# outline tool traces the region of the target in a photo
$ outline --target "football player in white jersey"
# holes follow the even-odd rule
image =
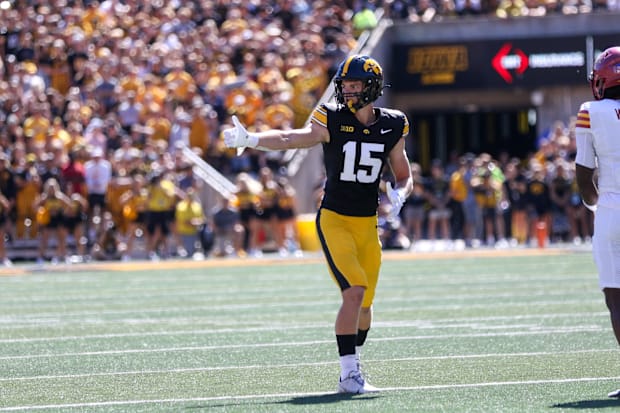
[[[580,194],[586,207],[595,212],[594,223],[593,254],[599,275],[599,285],[604,294],[606,303],[610,313],[612,327],[617,340],[620,345],[620,47],[611,47],[602,52],[595,61],[590,79],[594,100],[583,103],[580,108],[576,125],[576,141],[577,145],[576,166],[576,176]],[[609,393],[609,397],[620,397],[620,389]]]

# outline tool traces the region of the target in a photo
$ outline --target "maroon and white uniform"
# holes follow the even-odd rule
[[[594,223],[593,254],[599,273],[599,287],[604,288],[620,288],[620,100],[608,99],[584,102],[580,108],[576,125],[576,139],[577,147],[576,164],[592,169],[597,169],[599,194]]]

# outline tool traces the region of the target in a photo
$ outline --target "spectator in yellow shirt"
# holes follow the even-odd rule
[[[168,236],[171,232],[171,226],[174,221],[175,215],[175,203],[180,192],[171,180],[164,178],[162,172],[156,170],[149,179],[148,192],[149,196],[146,204],[147,206],[147,251],[150,260],[159,260],[157,252],[160,246],[165,255],[168,252],[167,243]]]
[[[164,82],[170,94],[176,102],[183,103],[187,102],[190,97],[196,90],[196,85],[192,76],[184,69],[183,60],[179,59],[172,63],[172,69],[164,78]]]
[[[32,139],[32,142],[40,144],[44,143],[49,129],[51,125],[49,118],[46,114],[47,111],[44,103],[35,103],[32,108],[32,112],[31,116],[27,117],[24,122],[23,129],[25,136]]]
[[[201,204],[196,196],[195,189],[190,187],[183,193],[181,201],[176,205],[175,215],[176,229],[182,245],[182,249],[179,249],[181,256],[193,256],[196,252],[196,245],[199,240],[199,231],[201,227],[206,221],[205,215]]]

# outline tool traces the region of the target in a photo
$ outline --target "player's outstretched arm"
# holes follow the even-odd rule
[[[240,123],[236,116],[233,116],[233,121],[234,127],[223,131],[224,142],[227,147],[232,148],[243,148],[248,147],[266,151],[275,150],[283,150],[295,148],[304,148],[311,147],[319,143],[328,141],[329,135],[326,128],[312,122],[307,126],[302,128],[287,130],[276,130],[276,129],[260,132],[248,132],[246,128]]]

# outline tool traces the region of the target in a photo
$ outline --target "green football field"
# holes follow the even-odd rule
[[[586,412],[620,411],[620,402],[605,396],[620,386],[620,361],[590,252],[544,250],[412,254],[386,253],[374,309],[374,325],[363,354],[364,371],[372,384],[385,389],[381,393],[351,396],[335,394],[339,368],[332,324],[341,298],[319,255],[303,259],[221,260],[46,267],[21,266],[0,276],[0,411],[73,412]]]

